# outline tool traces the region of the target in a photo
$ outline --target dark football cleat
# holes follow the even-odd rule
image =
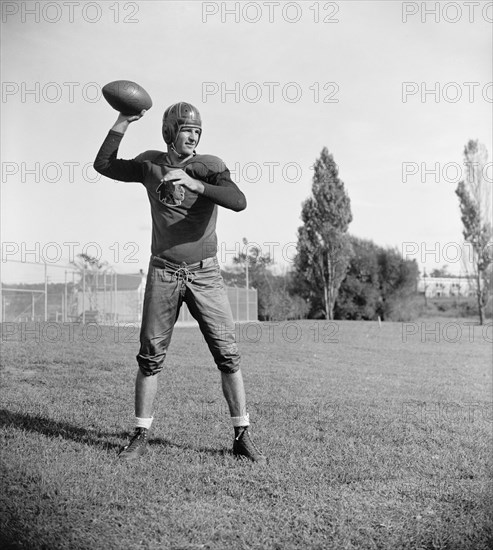
[[[146,453],[147,449],[148,437],[148,430],[145,428],[136,428],[133,436],[129,444],[123,448],[120,452],[118,456],[120,459],[127,460],[134,460],[142,456]]]
[[[252,440],[249,433],[248,428],[245,427],[242,431],[241,429],[235,438],[233,446],[233,453],[236,458],[245,458],[257,463],[266,464],[266,458],[256,446]]]

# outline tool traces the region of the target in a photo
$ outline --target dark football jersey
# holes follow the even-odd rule
[[[146,188],[151,208],[152,224],[152,238],[151,253],[176,263],[194,263],[206,258],[215,256],[217,252],[216,222],[217,218],[217,205],[237,211],[243,210],[246,206],[245,196],[231,179],[229,171],[220,158],[210,155],[195,155],[179,165],[172,165],[166,153],[159,151],[146,151],[132,160],[117,159],[118,147],[124,134],[110,131],[98,153],[93,167],[100,173],[115,180],[141,182]],[[179,206],[165,204],[161,186],[162,180],[166,173],[174,169],[182,169],[191,177],[204,183],[204,193],[200,195],[185,188],[185,197]]]

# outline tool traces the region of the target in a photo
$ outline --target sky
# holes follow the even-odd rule
[[[248,208],[240,213],[220,209],[217,230],[221,265],[230,265],[235,254],[244,249],[244,237],[271,255],[281,271],[292,265],[302,202],[310,196],[314,161],[325,146],[333,156],[351,202],[353,218],[349,233],[397,249],[429,270],[447,265],[454,274],[462,270],[463,241],[458,200],[454,191],[464,173],[463,148],[470,139],[478,139],[492,153],[492,3],[367,1],[327,2],[202,2],[198,1],[90,2],[2,2],[1,34],[1,201],[2,281],[9,283],[43,280],[43,267],[30,264],[45,261],[50,265],[50,281],[63,280],[63,267],[81,251],[101,257],[119,272],[146,271],[150,253],[151,225],[148,197],[142,184],[115,182],[97,174],[91,164],[117,114],[101,96],[101,88],[110,81],[125,79],[141,84],[153,98],[153,107],[127,131],[119,151],[120,158],[131,158],[148,149],[164,150],[160,124],[165,107],[182,100],[194,104],[202,114],[203,132],[198,152],[216,155],[224,161],[247,198]],[[491,184],[491,163],[484,178]]]

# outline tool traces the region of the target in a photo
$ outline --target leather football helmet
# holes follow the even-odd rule
[[[202,121],[198,109],[189,103],[185,102],[178,102],[167,108],[163,116],[162,134],[165,142],[169,145],[173,145],[180,130],[184,127],[189,127],[198,128],[202,133]],[[200,134],[197,142],[197,146],[200,139]]]

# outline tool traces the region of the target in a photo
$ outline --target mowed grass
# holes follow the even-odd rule
[[[492,547],[491,427],[492,358],[491,331],[463,326],[459,339],[449,319],[436,325],[431,320],[414,324],[355,322],[305,322],[239,326],[238,333],[254,439],[270,460],[266,467],[235,460],[231,453],[233,435],[220,385],[220,376],[196,327],[176,327],[160,386],[148,455],[133,465],[119,462],[115,456],[133,428],[133,387],[136,369],[137,335],[129,328],[102,327],[100,335],[94,327],[68,329],[68,325],[3,325],[2,330],[1,455],[1,548],[6,549],[276,549],[484,549]]]

